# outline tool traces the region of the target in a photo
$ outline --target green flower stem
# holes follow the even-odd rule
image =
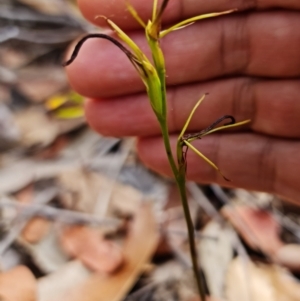
[[[166,86],[165,65],[164,56],[160,47],[158,40],[154,38],[148,33],[146,27],[146,35],[152,54],[153,61],[159,77],[160,83],[161,108],[162,107],[161,114],[156,114],[160,125],[162,135],[167,156],[181,197],[181,201],[187,226],[189,243],[193,269],[201,301],[205,301],[205,287],[201,276],[199,270],[197,251],[195,241],[194,228],[187,200],[185,180],[185,161],[182,166],[183,158],[181,144],[178,142],[177,149],[177,156],[178,166],[176,165],[172,151],[170,141],[167,120]]]
[[[161,130],[162,135],[165,149],[169,163],[171,167],[171,168],[176,181],[177,179],[178,171],[177,166],[175,162],[171,147],[169,136],[168,127],[166,122],[162,122],[159,119]]]
[[[195,238],[194,227],[189,209],[187,197],[186,193],[185,166],[181,165],[177,167],[173,155],[171,148],[168,129],[167,122],[162,120],[159,120],[165,148],[168,159],[170,165],[178,188],[186,222],[188,231],[188,238],[190,250],[190,254],[192,261],[193,270],[196,281],[196,283],[201,300],[201,301],[205,301],[205,287],[202,276],[200,275],[199,270],[197,250],[195,242]],[[177,149],[179,163],[183,157],[181,145],[178,142]]]
[[[196,280],[196,282],[201,301],[205,301],[205,287],[204,283],[203,278],[199,272],[199,268],[197,250],[195,242],[194,227],[191,216],[189,208],[188,203],[186,192],[185,170],[181,170],[183,171],[178,174],[176,181],[180,193],[181,199],[181,201],[184,212],[186,222],[188,231],[188,237],[190,250],[190,254],[192,261],[193,270]]]

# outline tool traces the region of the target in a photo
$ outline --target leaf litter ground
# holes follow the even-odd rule
[[[0,250],[1,262],[0,295],[3,300],[20,301],[82,300],[86,301],[113,300],[197,300],[188,252],[187,234],[179,197],[172,181],[162,178],[146,169],[136,157],[133,140],[102,137],[89,130],[83,117],[64,120],[56,119],[53,114],[61,100],[65,107],[72,105],[72,96],[61,62],[67,46],[73,39],[92,29],[81,17],[74,2],[61,0],[51,1],[31,0],[5,1],[0,3],[0,128],[0,193],[1,233]],[[216,185],[202,186],[188,182],[189,200],[193,214],[200,262],[210,300],[238,301],[243,300],[300,300],[300,247],[299,208],[284,203],[272,195],[241,190],[225,190]]]

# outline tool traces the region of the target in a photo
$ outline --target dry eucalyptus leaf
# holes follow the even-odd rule
[[[144,265],[149,261],[156,248],[159,236],[156,221],[154,217],[152,207],[150,203],[142,205],[137,211],[134,220],[124,244],[123,251],[125,262],[123,266],[114,274],[106,277],[96,274],[92,276],[83,284],[71,290],[62,298],[57,299],[56,301],[108,301],[122,301],[126,294],[131,288],[137,279],[143,269]]]
[[[39,151],[36,155],[35,153],[35,158],[37,158],[41,160],[49,160],[53,159],[58,158],[61,153],[68,145],[70,141],[70,138],[66,135],[62,135],[58,137],[57,138],[53,143],[48,147]]]
[[[49,229],[50,225],[50,223],[47,219],[40,217],[32,217],[28,222],[24,228],[21,233],[21,237],[30,243],[36,243],[42,239],[47,233]],[[22,189],[16,193],[15,198],[20,202],[26,204],[28,204],[32,203],[34,196],[34,186],[31,184]]]
[[[298,244],[286,244],[279,248],[276,253],[275,252],[273,259],[274,257],[275,262],[293,271],[298,272],[300,271],[300,245]]]
[[[221,225],[215,221],[210,221],[206,226],[202,232],[203,237],[198,244],[200,251],[200,258],[201,266],[203,269],[211,295],[217,298],[222,299],[224,294],[225,276],[229,265],[233,257],[233,252],[231,240],[232,233],[231,229],[223,225]]]
[[[76,210],[89,213],[93,212],[94,207],[100,193],[104,191],[106,187],[110,182],[107,178],[96,173],[83,168],[72,169],[72,170],[63,172],[59,175],[58,179],[59,183],[63,189],[61,196],[62,201],[65,207]]]
[[[20,131],[20,142],[24,147],[33,148],[42,148],[47,146],[54,142],[57,137],[62,134],[70,131],[82,126],[85,122],[84,117],[80,118],[68,120],[58,120],[54,118],[47,116],[46,112],[40,108],[35,107],[31,107],[16,114],[15,117],[16,124]]]
[[[110,201],[108,210],[110,214],[117,211],[127,214],[133,214],[135,211],[142,197],[141,193],[132,187],[118,183],[100,174],[82,168],[79,168],[64,172],[60,174],[58,179],[60,184],[64,189],[61,195],[62,202],[64,203],[65,207],[89,213],[93,212],[97,202],[101,202],[102,196],[106,197],[106,191],[110,192],[110,188],[113,187],[110,197]]]
[[[19,78],[17,86],[18,90],[32,102],[36,103],[40,103],[45,101],[49,97],[67,87],[67,81],[66,76],[64,71],[61,67],[53,65],[42,66],[29,65],[29,66],[21,69],[18,74]]]
[[[206,297],[206,300],[204,301],[223,301],[223,300],[215,298],[216,297]],[[187,300],[190,301],[201,301],[199,297],[194,297],[194,298]]]
[[[44,111],[40,109],[32,107],[16,114],[16,123],[20,129],[21,135],[21,142],[23,146],[28,147],[44,147],[52,143],[59,133],[59,126],[48,117],[47,117]]]
[[[33,162],[26,160],[18,161],[14,163],[1,168],[0,171],[0,193],[3,194],[14,192],[21,189],[32,182],[34,176],[32,170]]]
[[[197,296],[197,290],[195,281],[193,273],[191,269],[186,267],[181,263],[175,259],[174,260],[170,260],[163,264],[157,265],[155,269],[151,275],[150,274],[149,285],[153,285],[156,287],[153,293],[153,300],[174,300],[174,297],[174,296],[178,296],[175,300],[182,300],[186,301],[191,300]],[[136,297],[134,300],[138,300]]]
[[[50,229],[51,223],[47,219],[40,217],[35,217],[31,219],[30,219],[27,224],[22,231],[21,235],[22,239],[26,240],[29,243],[33,244],[37,243],[42,239],[43,239]]]
[[[0,194],[7,194],[15,192],[21,189],[34,181],[56,177],[57,175],[66,170],[74,169],[74,166],[78,166],[80,165],[78,161],[73,161],[63,158],[59,160],[34,160],[26,159],[20,160],[17,158],[13,157],[11,163],[6,165],[0,169]]]
[[[13,269],[6,272],[0,274],[0,300],[7,301],[33,301],[37,300],[36,295],[37,286],[36,285],[36,280],[31,272],[27,267],[23,266],[18,266]]]
[[[100,231],[86,226],[71,226],[63,228],[60,236],[60,240],[63,248],[67,254],[78,259],[89,268],[94,271],[101,273],[113,273],[123,264],[124,258],[121,249],[114,242],[104,239]]]
[[[83,282],[91,276],[91,271],[84,266],[80,261],[75,260],[65,264],[62,268],[58,269],[57,271],[39,279],[38,282],[38,301],[54,301],[61,297],[70,290],[78,285],[82,284]]]
[[[12,113],[6,105],[2,103],[0,103],[0,129],[1,127],[0,136],[0,151],[5,151],[11,148],[17,144],[20,138],[20,135],[19,130],[17,127],[13,116]],[[0,95],[0,100],[1,98],[1,93]]]
[[[229,220],[236,230],[243,238],[253,249],[260,250],[271,256],[280,248],[284,245],[280,238],[280,226],[277,222],[274,216],[270,213],[264,210],[258,209],[254,209],[248,206],[235,206],[233,207],[227,206],[222,209],[222,214]]]
[[[23,188],[18,191],[15,195],[16,200],[20,202],[21,203],[25,204],[29,204],[33,201],[34,195],[34,187],[32,183],[30,183],[30,184]]]
[[[25,248],[27,248],[28,252],[31,254],[32,258],[39,268],[45,272],[48,273],[54,272],[64,266],[68,261],[67,257],[61,248],[57,235],[57,230],[53,225],[49,230],[47,234],[39,242],[34,244],[30,244],[25,241],[20,241]]]
[[[119,183],[116,183],[112,192],[111,199],[111,201],[109,205],[108,212],[112,213],[113,211],[117,211],[122,213],[126,215],[130,215],[134,214],[140,205],[140,202],[142,198],[142,194],[136,189],[128,185],[124,185]]]
[[[53,0],[50,2],[47,0],[20,0],[18,1],[33,8],[34,9],[46,14],[55,15],[61,15],[62,12],[61,11],[63,7],[63,5],[62,1],[57,0]]]
[[[300,283],[283,269],[273,265],[259,264],[255,264],[250,261],[244,261],[240,258],[236,258],[232,262],[228,270],[226,282],[226,296],[228,301],[263,301],[300,301]]]

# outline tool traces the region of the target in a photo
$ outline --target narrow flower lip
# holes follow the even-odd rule
[[[234,117],[231,115],[223,115],[222,117],[218,119],[209,126],[206,128],[197,133],[190,134],[186,134],[182,136],[182,140],[186,140],[190,142],[196,140],[196,139],[200,139],[204,136],[208,135],[208,133],[211,133],[217,129],[222,128],[225,126],[231,125],[235,125],[236,127],[236,122]],[[222,126],[217,127],[217,125],[221,124],[225,119],[230,119],[230,121]]]

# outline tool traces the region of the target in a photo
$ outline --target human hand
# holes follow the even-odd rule
[[[169,117],[169,126],[175,142],[177,136],[197,100],[206,92],[210,94],[196,112],[189,128],[190,131],[199,131],[224,114],[231,114],[238,120],[252,119],[252,123],[242,131],[211,135],[194,142],[195,146],[215,163],[232,182],[224,182],[223,178],[197,156],[189,151],[187,175],[188,179],[203,183],[214,182],[224,185],[271,192],[295,201],[300,201],[300,94],[300,0],[238,0],[234,1],[224,0],[203,1],[199,0],[172,0],[166,10],[164,17],[165,23],[171,23],[199,14],[236,8],[238,12],[231,15],[200,21],[186,28],[170,34],[161,40],[161,44],[166,56],[167,80],[169,87],[168,97]],[[102,134],[116,136],[139,136],[138,151],[141,158],[149,167],[163,174],[171,175],[160,134],[159,127],[146,96],[143,85],[137,73],[121,51],[113,45],[103,40],[89,40],[82,48],[77,58],[67,69],[70,82],[74,89],[89,98],[86,104],[87,120],[94,129]],[[104,15],[116,22],[122,29],[126,30],[142,49],[149,55],[143,31],[125,8],[126,0],[109,1],[105,0],[79,0],[79,6],[87,19],[101,26],[105,25],[102,19],[95,20],[95,16]],[[151,15],[152,1],[129,1],[146,21]]]

